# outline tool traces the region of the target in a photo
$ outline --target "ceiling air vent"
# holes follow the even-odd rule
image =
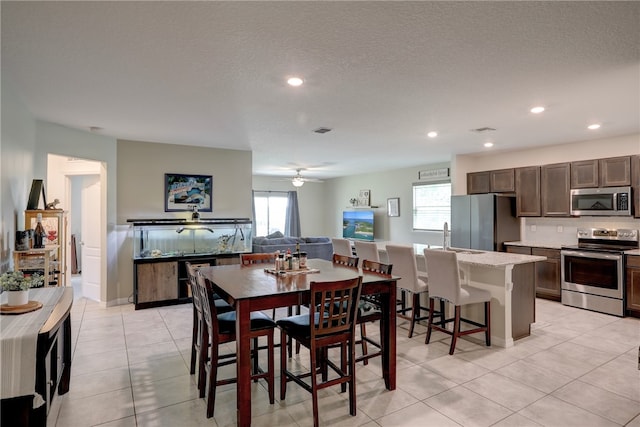
[[[313,132],[321,134],[323,134],[331,131],[332,129],[324,127],[321,127],[314,130],[313,131]]]
[[[487,127],[480,127],[482,128],[471,129],[472,132],[475,132],[480,133],[493,131],[497,130],[495,128]]]

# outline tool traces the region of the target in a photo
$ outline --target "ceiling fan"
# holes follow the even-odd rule
[[[323,181],[318,179],[312,178],[306,178],[302,177],[300,172],[306,169],[302,168],[298,168],[297,170],[296,168],[296,174],[292,179],[291,181],[294,187],[300,187],[306,182],[321,182]]]

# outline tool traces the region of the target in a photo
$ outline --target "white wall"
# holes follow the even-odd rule
[[[0,273],[9,270],[12,264],[11,251],[15,248],[15,230],[24,230],[24,214],[31,185],[32,179],[44,179],[46,171],[38,171],[37,177],[34,173],[33,160],[33,154],[35,146],[36,126],[35,119],[16,95],[3,74],[2,83],[1,112],[0,163],[0,213],[1,217],[0,228]]]

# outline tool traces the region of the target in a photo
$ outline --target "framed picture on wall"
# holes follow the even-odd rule
[[[191,211],[195,205],[200,212],[212,212],[212,175],[175,174],[171,173],[165,173],[165,212],[184,211]]]
[[[370,206],[370,190],[360,190],[358,200],[358,206]]]
[[[388,216],[391,217],[398,217],[400,216],[399,209],[399,198],[388,198],[387,200],[387,204]]]

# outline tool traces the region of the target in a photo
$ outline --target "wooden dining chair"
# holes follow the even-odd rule
[[[357,322],[360,326],[360,339],[355,343],[361,345],[362,349],[362,356],[356,358],[356,362],[362,361],[365,366],[370,358],[381,356],[383,351],[382,342],[376,341],[367,336],[366,327],[366,323],[369,323],[382,320],[382,305],[380,295],[374,294],[372,295],[362,295],[359,304]],[[368,260],[366,259],[362,261],[362,269],[363,273],[370,273],[391,276],[392,265]],[[368,353],[368,343],[374,346],[379,350],[373,353]]]
[[[193,316],[192,339],[190,365],[190,374],[195,375],[197,363],[197,358],[200,353],[202,330],[204,327],[204,320],[202,312],[202,304],[200,296],[195,292],[197,284],[197,268],[202,267],[209,266],[209,264],[193,264],[187,261],[185,264],[187,272],[189,285],[191,290],[193,307]],[[232,311],[232,307],[218,296],[214,294],[216,309],[217,313],[222,313]],[[202,385],[198,384],[199,389]]]
[[[276,255],[275,251],[270,253],[246,253],[240,254],[240,260],[242,266],[251,266],[257,264],[269,264],[274,267],[275,263]],[[276,308],[273,308],[272,313],[272,319],[276,320],[275,319],[276,315]],[[288,314],[291,315],[292,313],[292,309],[290,306]]]
[[[429,276],[429,305],[430,315],[425,343],[429,343],[432,329],[440,331],[452,336],[449,353],[453,355],[458,337],[474,333],[485,332],[486,347],[491,345],[490,314],[490,307],[491,295],[489,291],[472,286],[462,285],[460,277],[460,270],[456,252],[443,250],[437,250],[423,249]],[[434,303],[435,299],[448,301],[455,306],[453,318],[445,319],[443,312],[441,326],[433,324],[434,310]],[[484,303],[484,324],[461,317],[461,305]],[[476,327],[461,332],[461,321]],[[453,331],[444,328],[444,324],[453,322]]]
[[[214,302],[211,282],[198,272],[196,281],[197,285],[196,289],[200,295],[205,326],[203,330],[200,362],[201,366],[199,377],[199,381],[207,385],[200,390],[200,397],[207,397],[207,408],[206,412],[207,418],[213,417],[215,406],[216,386],[238,382],[236,378],[217,379],[218,367],[237,362],[235,353],[220,355],[219,350],[219,345],[236,341],[236,311],[218,314]],[[264,313],[257,311],[250,314],[251,328],[249,338],[254,339],[261,337],[267,337],[267,349],[268,359],[266,372],[261,370],[253,371],[251,377],[255,380],[262,378],[266,379],[267,383],[270,403],[274,404],[274,335],[275,323]],[[255,345],[252,351],[252,357],[257,359],[259,353]],[[203,343],[211,343],[207,346]],[[208,355],[205,353],[208,347]]]
[[[310,351],[310,367],[309,372],[297,374],[287,369],[286,350],[281,346],[281,400],[285,400],[287,384],[291,380],[312,394],[312,400],[314,427],[318,427],[319,423],[317,394],[318,390],[340,384],[343,392],[349,388],[349,406],[351,415],[356,416],[355,369],[355,325],[362,284],[362,276],[351,279],[310,283],[310,298],[309,313],[280,319],[276,322],[281,332],[281,342],[286,342],[288,336],[294,338]],[[330,360],[328,347],[340,345],[340,361],[339,365]],[[337,375],[328,376],[328,367]],[[317,375],[322,376],[319,383]],[[310,382],[303,380],[310,377]]]
[[[333,264],[337,264],[342,265],[347,267],[356,268],[358,267],[358,262],[359,258],[357,257],[346,255],[342,255],[334,253],[332,257]]]

